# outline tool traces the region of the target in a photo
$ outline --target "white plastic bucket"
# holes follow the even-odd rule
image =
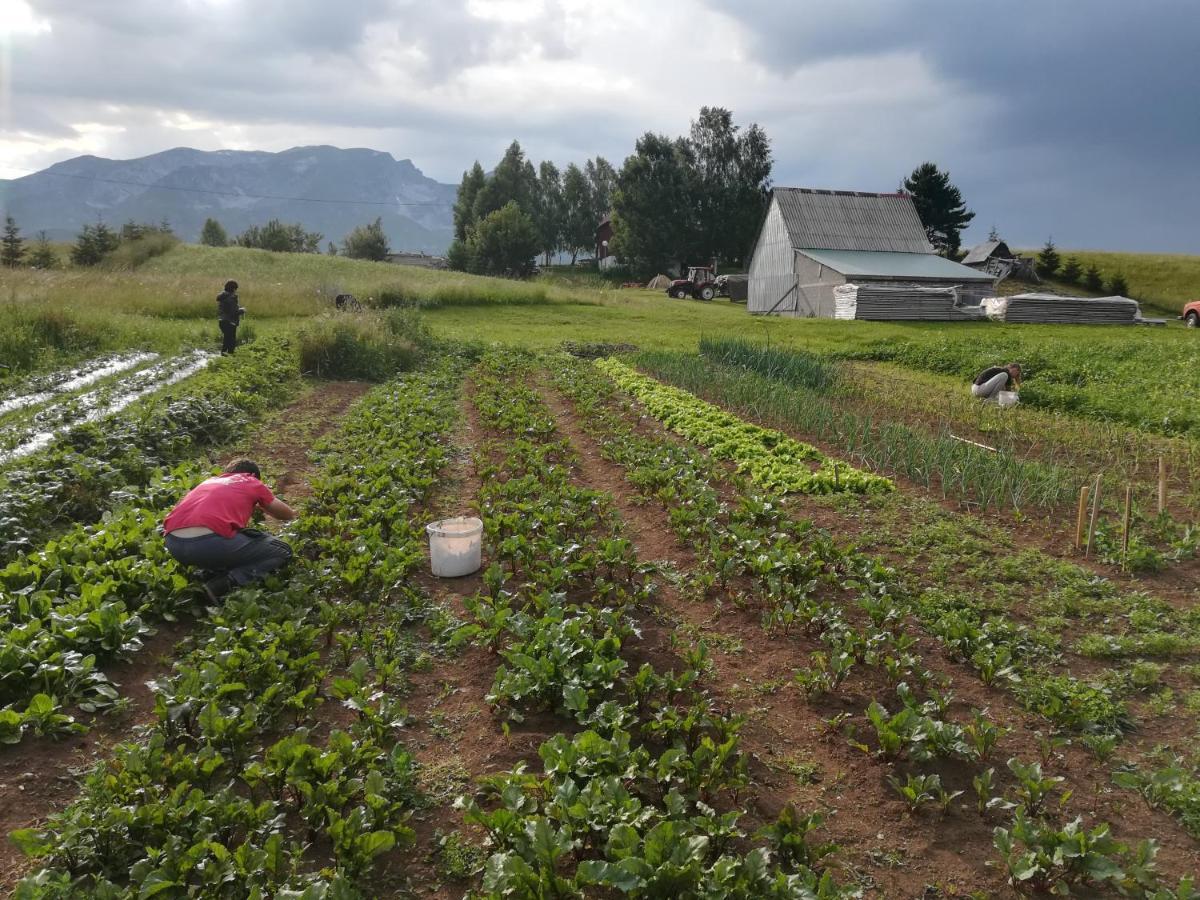
[[[438,521],[428,524],[426,530],[429,537],[432,574],[438,577],[457,577],[475,573],[481,566],[481,538],[483,523],[479,518],[459,516]]]
[[[1017,392],[1013,391],[998,391],[996,400],[1001,408],[1008,408],[1014,406],[1019,402],[1019,396]]]

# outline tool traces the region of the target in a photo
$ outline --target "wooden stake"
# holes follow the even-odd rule
[[[1085,551],[1085,557],[1089,555],[1095,533],[1099,509],[1101,482],[1101,476],[1097,474],[1093,491],[1091,515]]]
[[[958,441],[993,452],[1000,452],[997,448],[993,447],[971,440],[954,435],[950,432],[948,437]]]
[[[1080,489],[1078,508],[1077,523],[1075,538],[1075,546],[1076,550],[1082,549],[1083,545],[1084,531],[1085,525],[1087,518],[1087,504],[1090,491],[1088,485],[1084,485]]]
[[[1165,457],[1160,455],[1159,459],[1158,474],[1158,512],[1160,515],[1166,510],[1166,491],[1167,487],[1166,476],[1166,464]]]
[[[1127,484],[1125,495],[1125,501],[1123,522],[1122,543],[1122,553],[1123,567],[1127,566],[1128,552],[1130,535],[1131,517],[1131,510],[1133,491],[1132,484]]]

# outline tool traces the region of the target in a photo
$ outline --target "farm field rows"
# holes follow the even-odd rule
[[[1,467],[0,795],[17,798],[1,815],[0,885],[21,897],[969,897],[1055,894],[1191,899],[1200,865],[1200,625],[1195,434],[1144,413],[1167,408],[1148,380],[1184,370],[1194,346],[1182,329],[1097,336],[1097,366],[1131,352],[1126,380],[1143,379],[1139,406],[1067,403],[1064,345],[1090,329],[980,331],[852,323],[749,320],[736,306],[668,301],[657,295],[405,273],[381,266],[183,247],[138,270],[147,284],[198,287],[219,262],[282,281],[266,294],[267,321],[239,351],[92,424],[71,412],[74,396],[116,396],[156,359],[76,383],[104,367],[188,354],[200,300],[136,299],[147,320],[179,316],[178,345],[145,340],[61,351],[2,384],[15,431],[40,413],[66,427],[61,438]],[[282,530],[299,552],[291,567],[216,604],[200,602],[194,577],[168,557],[156,528],[167,508],[219,458],[250,454],[302,516]],[[959,395],[972,358],[1011,351],[1042,361],[1045,389],[1014,411],[988,410]],[[460,580],[430,575],[424,524],[457,513],[483,519],[483,569]],[[1079,488],[1101,476],[1095,543],[1087,557],[1072,546]],[[404,307],[340,317],[321,311],[334,286]],[[1120,495],[1134,487],[1129,551],[1121,548]],[[1154,514],[1159,456],[1169,460],[1166,514]],[[43,286],[71,316],[63,284]]]

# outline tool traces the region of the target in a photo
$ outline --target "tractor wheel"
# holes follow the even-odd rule
[[[1185,323],[1187,327],[1192,328],[1200,327],[1200,314],[1194,311],[1188,313],[1185,319]]]
[[[714,288],[710,285],[706,285],[701,287],[698,295],[700,300],[709,301],[713,300],[715,293]]]
[[[677,287],[671,291],[671,296],[677,299],[686,299],[689,295],[687,289],[683,287]]]

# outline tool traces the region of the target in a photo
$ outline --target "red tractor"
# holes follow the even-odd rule
[[[708,266],[689,267],[687,271],[687,277],[675,280],[667,287],[666,292],[669,296],[678,299],[692,298],[706,301],[710,301],[716,296],[716,265]]]

